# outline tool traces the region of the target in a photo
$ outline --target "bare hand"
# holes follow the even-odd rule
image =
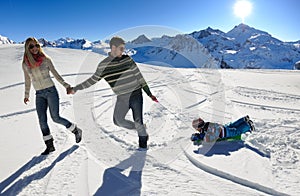
[[[27,102],[29,102],[29,99],[28,98],[24,98],[24,102],[27,106]]]
[[[73,88],[74,87],[69,87],[65,90],[67,90],[67,94],[75,94],[75,92]]]
[[[158,103],[158,102],[157,98],[153,95],[151,95],[151,99],[156,102]]]

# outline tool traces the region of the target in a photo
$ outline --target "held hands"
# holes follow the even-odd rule
[[[158,102],[157,98],[153,95],[151,95],[150,98],[154,101],[158,103]]]
[[[24,104],[26,104],[26,106],[28,101],[29,103],[29,98],[24,98],[23,102],[24,100]]]
[[[77,92],[75,91],[74,91],[73,87],[68,87],[67,89],[66,87],[67,94],[75,94]]]

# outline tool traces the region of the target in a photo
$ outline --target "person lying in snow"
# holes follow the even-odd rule
[[[214,142],[218,140],[219,139],[234,138],[241,135],[242,134],[247,132],[251,132],[255,130],[254,123],[250,119],[248,115],[246,116],[241,118],[233,122],[223,125],[218,123],[210,122],[204,122],[204,120],[200,118],[193,120],[192,125],[198,132],[193,134],[192,133],[191,139],[196,145],[201,143],[202,141],[207,142]]]

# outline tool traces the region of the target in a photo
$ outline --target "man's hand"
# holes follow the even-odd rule
[[[67,94],[75,94],[75,92],[73,88],[74,87],[69,87],[65,90],[67,90]]]
[[[153,95],[151,95],[150,98],[154,101],[158,103],[158,102],[157,98]]]
[[[28,98],[24,98],[24,102],[27,106],[27,102],[29,102],[29,99]]]

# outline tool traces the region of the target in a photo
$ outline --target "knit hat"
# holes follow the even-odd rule
[[[200,118],[193,120],[192,123],[193,128],[198,129],[204,126],[205,122]]]

